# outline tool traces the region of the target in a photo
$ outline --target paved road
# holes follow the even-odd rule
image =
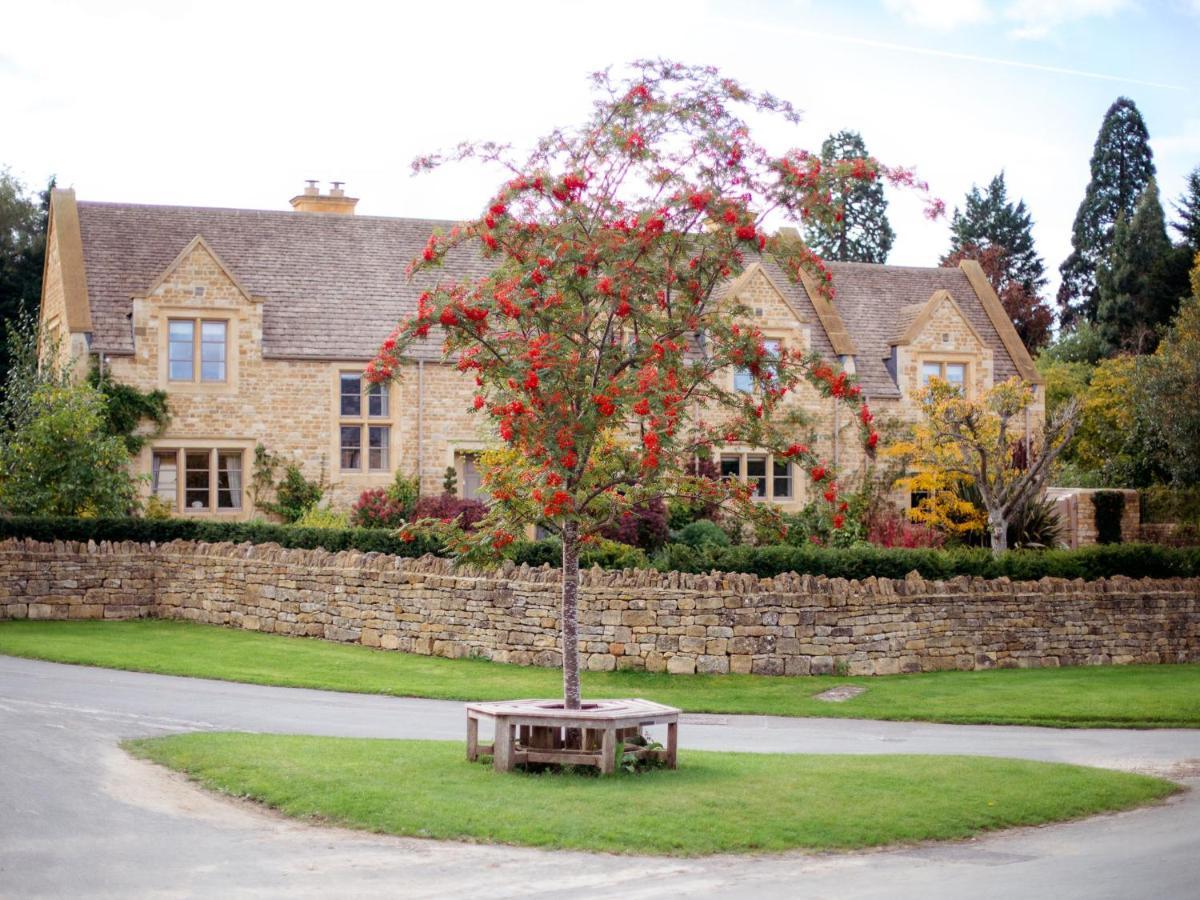
[[[1200,791],[1192,791],[1162,806],[1050,828],[1020,830],[969,842],[863,854],[673,860],[552,852],[391,838],[306,826],[249,806],[210,796],[171,773],[127,757],[116,745],[121,738],[199,729],[227,729],[357,736],[462,738],[461,704],[251,686],[85,668],[0,657],[0,896],[430,896],[486,893],[494,897],[608,896],[907,897],[1197,897],[1200,883]],[[753,717],[690,716],[680,734],[684,746],[762,751],[886,753],[973,753],[1075,762],[1173,774],[1200,788],[1200,731],[1084,731]]]

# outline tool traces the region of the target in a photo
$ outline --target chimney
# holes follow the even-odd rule
[[[300,212],[311,212],[338,215],[353,215],[359,198],[346,197],[343,187],[344,182],[334,181],[328,194],[321,194],[317,180],[308,180],[302,193],[291,198],[290,202],[294,210]]]

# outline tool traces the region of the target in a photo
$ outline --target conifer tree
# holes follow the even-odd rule
[[[963,259],[972,259],[980,263],[1026,346],[1034,351],[1049,339],[1053,315],[1040,294],[1046,284],[1044,263],[1036,250],[1032,233],[1032,219],[1022,199],[1014,204],[1008,200],[1004,172],[991,179],[985,191],[974,185],[966,196],[963,210],[955,209],[951,223],[951,250],[941,261],[942,265],[955,265]]]
[[[1172,227],[1178,232],[1184,244],[1193,255],[1200,252],[1200,166],[1196,166],[1187,177],[1185,191],[1174,205],[1180,219],[1178,223],[1172,223]]]
[[[1164,215],[1155,179],[1152,178],[1138,200],[1133,216],[1127,219],[1123,213],[1118,218],[1108,259],[1100,265],[1097,274],[1098,294],[1097,325],[1110,350],[1129,350],[1140,353],[1152,351],[1157,343],[1156,328],[1169,322],[1178,306],[1183,286],[1171,275],[1173,250],[1167,235]]]
[[[837,210],[830,220],[815,221],[806,228],[808,244],[825,260],[885,263],[896,236],[886,216],[887,205],[881,181],[848,175],[836,179],[832,187],[832,200]],[[859,132],[843,130],[828,137],[821,146],[821,162],[827,168],[845,160],[871,159]]]
[[[1062,279],[1057,298],[1063,323],[1069,325],[1079,318],[1095,323],[1099,304],[1099,294],[1096,279],[1097,268],[1110,256],[1117,219],[1123,213],[1127,219],[1132,218],[1137,201],[1155,172],[1146,126],[1134,102],[1121,96],[1114,102],[1105,115],[1094,148],[1090,164],[1091,178],[1075,218],[1072,239],[1073,251],[1060,267]]]

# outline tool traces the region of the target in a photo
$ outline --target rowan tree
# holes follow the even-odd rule
[[[1072,239],[1073,251],[1060,267],[1061,281],[1058,298],[1063,324],[1070,325],[1079,319],[1095,323],[1099,301],[1095,272],[1109,254],[1118,217],[1122,214],[1131,219],[1137,201],[1156,172],[1144,119],[1131,99],[1120,97],[1107,111],[1097,138],[1090,163],[1091,177],[1074,221]]]
[[[768,505],[751,502],[752,485],[697,477],[694,462],[730,444],[761,447],[802,466],[835,510],[842,504],[832,467],[798,438],[798,420],[784,399],[809,385],[854,407],[869,452],[879,439],[854,379],[795,347],[770,353],[759,330],[722,288],[759,254],[771,254],[793,278],[805,277],[832,297],[831,274],[802,241],[763,231],[765,216],[800,225],[835,218],[832,188],[844,178],[923,187],[908,170],[891,170],[867,158],[825,165],[817,155],[798,150],[774,155],[753,140],[744,114],[798,122],[793,106],[770,94],[753,92],[711,68],[647,60],[632,65],[628,79],[595,74],[596,101],[591,117],[578,128],[553,130],[526,156],[494,143],[464,144],[452,153],[416,160],[418,172],[452,160],[480,160],[506,168],[506,179],[475,219],[431,237],[411,273],[433,271],[449,254],[481,251],[492,267],[483,276],[441,280],[421,297],[415,317],[401,323],[366,370],[375,382],[397,376],[409,347],[438,327],[445,335],[444,351],[478,388],[472,405],[513,453],[509,464],[481,469],[491,510],[472,532],[454,533],[453,549],[465,560],[497,553],[534,522],[562,538],[562,650],[565,705],[579,707],[577,612],[579,548],[631,510],[659,500],[729,503],[748,515],[780,521]],[[753,390],[733,390],[730,369],[747,371]],[[941,213],[940,203],[930,200],[929,215]]]
[[[851,168],[850,173],[835,180],[832,185],[832,198],[836,206],[832,220],[815,219],[806,231],[809,246],[826,260],[877,263],[885,263],[896,236],[887,217],[887,202],[881,180],[855,177]],[[827,168],[849,161],[870,159],[860,133],[852,131],[841,131],[829,136],[821,145],[821,162]]]

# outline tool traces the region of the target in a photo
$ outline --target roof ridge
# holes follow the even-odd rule
[[[922,272],[960,272],[957,266],[920,266],[862,262],[858,261],[830,261],[826,260],[825,265],[831,268],[835,267],[842,268],[859,268],[879,271],[880,270]]]
[[[95,207],[113,209],[141,209],[167,211],[224,213],[281,216],[292,218],[316,218],[333,221],[376,220],[425,223],[433,225],[445,225],[450,226],[464,223],[465,219],[446,219],[404,216],[364,215],[360,214],[346,215],[332,215],[328,213],[312,212],[304,212],[293,210],[245,208],[213,206],[192,206],[176,204],[133,203],[129,202],[90,200],[78,200],[77,207]]]

